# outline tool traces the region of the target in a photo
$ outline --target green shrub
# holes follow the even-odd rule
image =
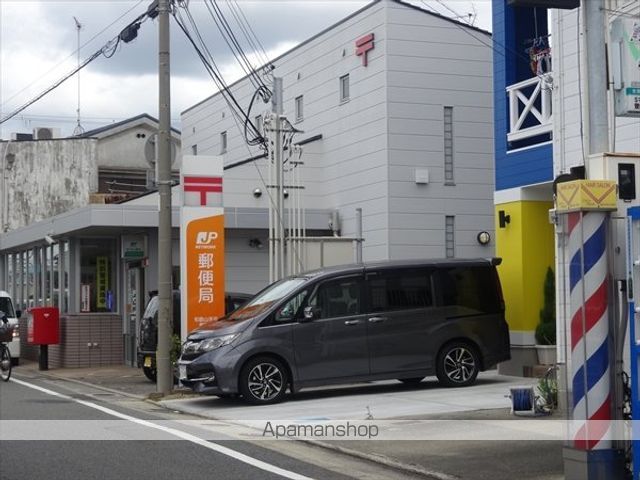
[[[540,345],[552,345],[556,344],[556,322],[555,299],[555,277],[552,269],[548,267],[544,281],[543,292],[544,300],[543,307],[540,311],[540,322],[537,327],[535,333],[536,342]]]
[[[179,335],[174,334],[171,338],[171,345],[170,358],[171,364],[175,364],[180,356],[181,350],[181,340]]]
[[[538,345],[556,345],[556,329],[555,322],[551,323],[539,323],[536,328],[535,335],[536,341]]]

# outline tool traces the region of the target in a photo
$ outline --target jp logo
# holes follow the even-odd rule
[[[196,244],[201,245],[209,245],[213,243],[217,238],[219,233],[215,232],[198,232],[196,239]]]

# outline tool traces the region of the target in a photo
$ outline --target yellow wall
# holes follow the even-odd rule
[[[496,205],[496,255],[502,258],[502,264],[498,267],[505,299],[507,321],[511,330],[522,331],[534,331],[539,321],[539,313],[543,304],[543,285],[547,267],[554,269],[554,234],[553,227],[548,220],[548,210],[554,207],[552,202],[532,201],[518,201]],[[510,223],[504,228],[499,228],[498,219],[500,209],[510,216]]]

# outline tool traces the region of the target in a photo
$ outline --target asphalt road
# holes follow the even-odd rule
[[[272,479],[291,478],[296,479],[407,478],[365,463],[356,465],[352,459],[302,446],[295,446],[290,442],[277,442],[267,447],[236,440],[209,441],[200,439],[174,421],[169,427],[152,428],[147,422],[185,419],[184,415],[168,412],[142,401],[103,392],[86,387],[36,376],[30,378],[17,376],[8,383],[0,382],[0,476],[1,480],[148,479]]]

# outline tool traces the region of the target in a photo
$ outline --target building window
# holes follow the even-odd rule
[[[263,116],[259,115],[255,117],[255,121],[254,124],[257,131],[259,135],[263,136],[263,122],[262,117]]]
[[[340,77],[340,102],[345,102],[349,100],[350,96],[349,74]]]
[[[445,242],[446,258],[455,258],[455,216],[445,216]]]
[[[295,116],[296,122],[299,122],[303,120],[303,96],[301,95],[295,98]]]
[[[227,152],[227,132],[225,131],[220,134],[220,153],[223,154]]]
[[[454,185],[454,180],[453,147],[454,149],[453,140],[453,107],[445,106],[443,115],[444,125],[444,181],[445,185]]]
[[[192,155],[196,156],[198,152],[198,148],[197,144],[191,145]]]
[[[108,239],[83,239],[80,243],[80,312],[109,312],[116,311],[116,270],[115,241]]]

